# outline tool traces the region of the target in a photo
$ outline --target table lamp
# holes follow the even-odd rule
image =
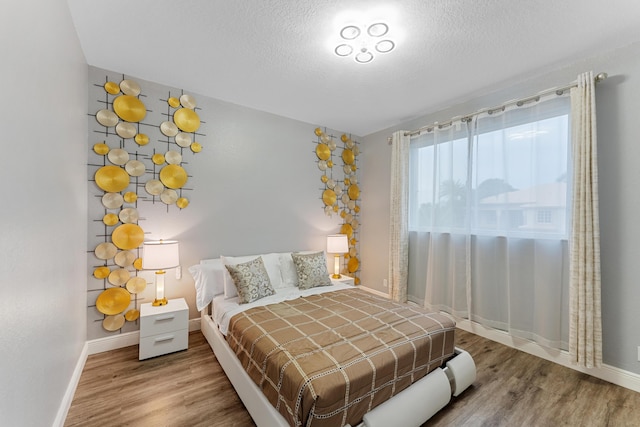
[[[349,252],[348,242],[348,238],[346,234],[336,234],[327,236],[327,253],[335,253],[334,269],[334,273],[331,277],[334,279],[338,279],[341,278],[340,271],[340,255]]]
[[[164,295],[164,287],[165,269],[174,268],[179,266],[179,246],[178,241],[161,241],[150,241],[144,242],[143,247],[142,268],[145,270],[156,270],[155,277],[156,297],[152,304],[154,306],[166,305],[168,302]]]

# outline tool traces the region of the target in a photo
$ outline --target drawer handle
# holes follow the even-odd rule
[[[171,314],[172,315],[159,316],[155,318],[156,321],[160,321],[171,320],[175,318],[175,315]]]
[[[159,337],[154,340],[156,343],[161,342],[173,340],[174,336],[175,335],[169,335],[165,336]]]

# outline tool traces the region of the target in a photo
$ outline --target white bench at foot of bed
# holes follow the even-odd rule
[[[448,404],[452,395],[457,396],[474,382],[476,377],[476,369],[474,361],[468,352],[456,348],[456,356],[447,362],[445,368],[438,368],[423,378],[366,414],[358,427],[386,427],[391,425],[406,426],[419,426]],[[219,362],[254,421],[258,427],[288,427],[288,423],[273,407],[258,387],[249,377],[208,314],[201,312],[201,330],[212,348]]]

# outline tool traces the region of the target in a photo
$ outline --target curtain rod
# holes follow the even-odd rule
[[[459,116],[446,122],[441,123],[435,122],[430,125],[424,126],[414,130],[405,132],[404,136],[412,136],[417,135],[424,131],[431,131],[436,127],[443,128],[452,124],[455,120],[459,119],[464,122],[470,121],[473,117],[486,112],[490,114],[503,111],[508,106],[514,105],[521,106],[528,103],[539,101],[540,97],[554,92],[559,95],[562,95],[565,91],[577,86],[577,82],[558,88],[557,87],[548,89],[540,92],[536,95],[524,98],[508,101],[499,106],[490,108],[485,108],[463,116]],[[594,77],[594,81],[597,83],[605,80],[608,76],[606,72],[601,72]],[[388,142],[390,145],[392,141],[392,137],[388,137]]]

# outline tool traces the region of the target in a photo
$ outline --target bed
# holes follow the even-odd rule
[[[196,302],[201,314],[201,328],[226,374],[255,422],[259,426],[356,426],[420,425],[473,383],[476,372],[473,360],[468,353],[454,346],[455,323],[449,316],[439,313],[428,313],[419,307],[397,303],[350,285],[329,281],[324,252],[277,253],[203,260],[189,269],[196,285]]]

